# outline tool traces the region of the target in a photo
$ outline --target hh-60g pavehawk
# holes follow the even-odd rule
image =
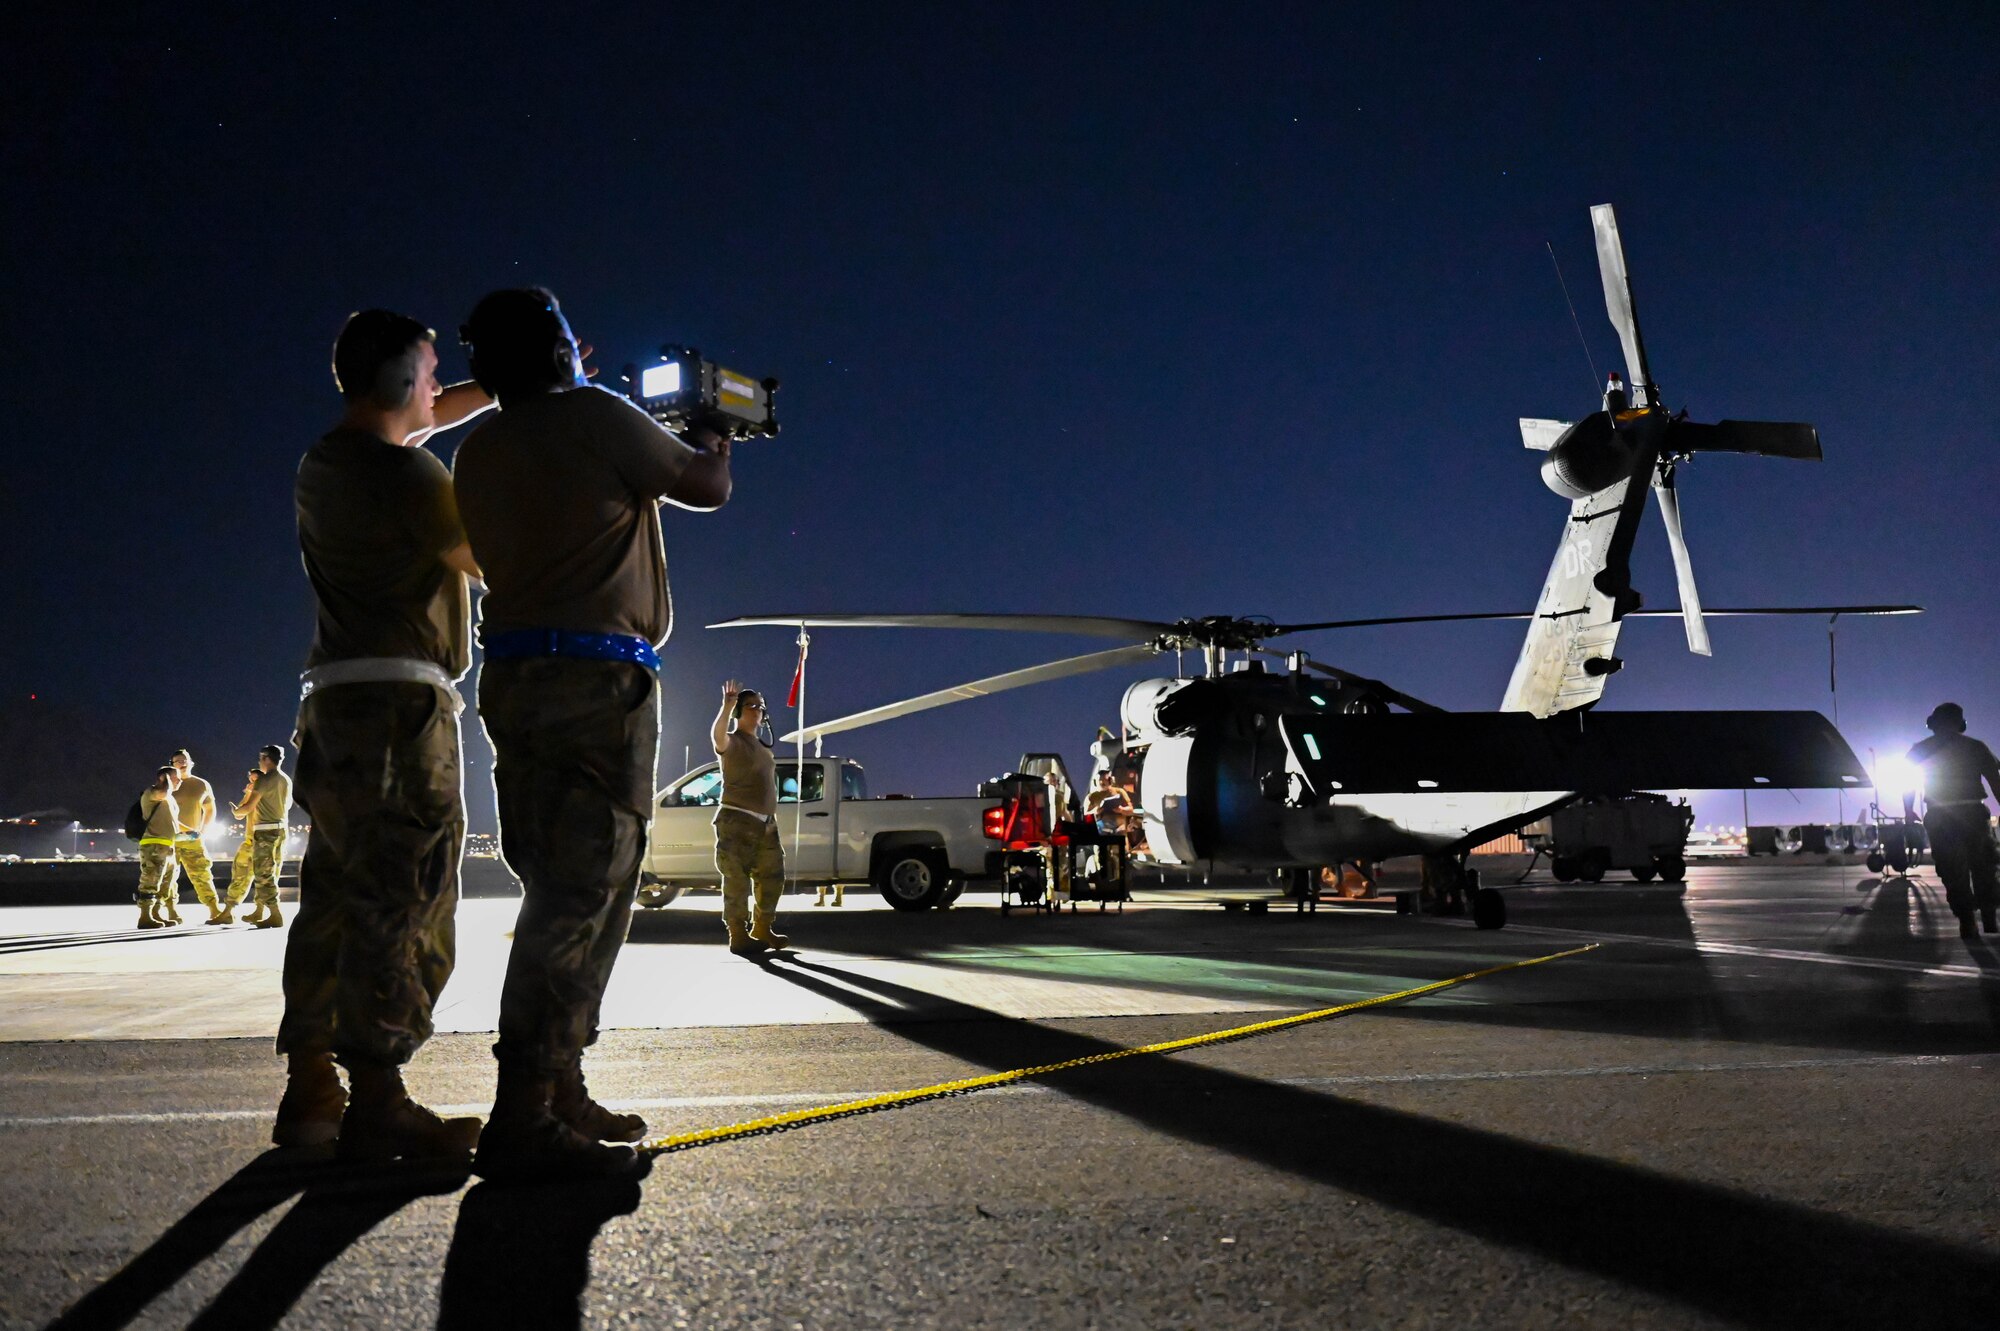
[[[1608,313],[1623,346],[1629,381],[1613,375],[1601,409],[1574,423],[1523,419],[1523,442],[1547,453],[1542,472],[1549,487],[1572,502],[1557,553],[1534,611],[1373,618],[1282,624],[1259,618],[1211,617],[1171,622],[1071,615],[977,614],[788,614],[741,617],[718,626],[922,627],[1068,633],[1124,640],[1118,647],[994,676],[800,729],[784,739],[811,740],[970,698],[1079,674],[1148,662],[1163,653],[1200,653],[1199,676],[1144,679],[1123,694],[1123,764],[1136,775],[1146,864],[1208,876],[1253,873],[1298,895],[1317,866],[1416,855],[1462,867],[1466,851],[1582,796],[1662,789],[1859,788],[1867,773],[1833,725],[1815,711],[1592,711],[1622,661],[1613,653],[1624,619],[1656,615],[1683,618],[1690,650],[1708,655],[1707,615],[1915,613],[1917,606],[1701,608],[1681,527],[1676,477],[1697,453],[1730,452],[1818,460],[1818,432],[1808,424],[1729,421],[1700,425],[1664,408],[1645,356],[1614,213],[1606,204],[1591,212]],[[1530,624],[1499,712],[1453,713],[1378,681],[1265,645],[1285,635],[1353,627],[1493,619],[1526,619]],[[1679,609],[1643,610],[1628,563],[1649,493],[1657,494],[1678,578]],[[1484,927],[1499,927],[1506,915],[1498,893],[1476,892],[1473,916]]]

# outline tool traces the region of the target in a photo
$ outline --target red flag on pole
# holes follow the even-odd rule
[[[802,685],[806,659],[806,646],[802,635],[800,642],[800,651],[798,661],[788,694],[786,702],[787,707],[795,708],[798,706]]]

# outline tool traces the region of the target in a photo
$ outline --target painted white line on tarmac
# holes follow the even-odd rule
[[[1663,947],[1710,954],[1742,956],[1955,978],[2000,978],[2000,964],[1992,971],[1975,965],[1936,964],[1881,958],[1835,955],[1819,952],[1690,939],[1675,939],[1544,926],[1510,925],[1506,932],[1570,939]]]
[[[1796,1070],[1866,1066],[1946,1066],[1995,1060],[1996,1054],[1885,1055],[1729,1062],[1669,1063],[1479,1071],[1387,1074],[1347,1074],[1263,1079],[1274,1085],[1309,1088],[1318,1087],[1427,1084]],[[0,1117],[0,1129],[174,1124],[269,1119],[274,1107],[250,1109],[166,1111],[54,1116]],[[841,1103],[889,1093],[882,1091],[824,1091],[606,1100],[607,1107],[623,1110],[648,1110],[771,1107]],[[982,1089],[981,1096],[1059,1094],[1059,1089],[1036,1083]],[[487,1104],[433,1105],[434,1111],[445,1115],[484,1114]]]

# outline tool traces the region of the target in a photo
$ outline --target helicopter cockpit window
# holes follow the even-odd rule
[[[798,775],[799,764],[795,762],[781,762],[776,765],[779,804],[800,802]],[[824,765],[816,763],[808,763],[805,767],[805,784],[804,803],[815,803],[824,799]]]
[[[720,769],[716,768],[688,780],[662,802],[662,807],[712,806],[720,804],[722,786],[722,776]]]

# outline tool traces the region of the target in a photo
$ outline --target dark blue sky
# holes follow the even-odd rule
[[[106,719],[105,736],[175,734],[222,771],[289,728],[311,614],[289,508],[295,459],[337,413],[326,348],[349,309],[389,304],[438,326],[447,372],[464,373],[451,332],[484,290],[531,281],[553,286],[607,369],[674,339],[784,384],[784,437],[743,447],[728,510],[668,518],[678,626],[667,653],[663,771],[701,737],[725,673],[782,690],[794,651],[784,630],[707,633],[700,625],[743,612],[865,609],[1268,614],[1282,620],[1531,607],[1565,513],[1516,437],[1518,415],[1581,415],[1597,392],[1543,246],[1554,242],[1600,370],[1618,363],[1595,272],[1587,207],[1617,204],[1656,377],[1697,418],[1805,419],[1822,428],[1825,463],[1702,458],[1682,480],[1690,541],[1708,603],[1919,600],[1925,619],[1842,624],[1839,718],[1858,750],[1907,745],[1936,700],[1962,700],[1976,732],[1995,740],[1992,385],[2000,381],[1996,18],[1946,6],[1376,6],[1325,4],[588,7],[306,6],[217,18],[182,5],[31,20],[4,56],[8,484],[0,491],[5,709],[72,706]],[[1134,675],[1077,679],[843,737],[881,789],[960,794],[1033,747],[1081,751]],[[1823,625],[1717,622],[1715,659],[1690,658],[1672,621],[1629,627],[1607,707],[1829,707]],[[995,635],[853,631],[816,637],[810,707],[820,717],[1105,644]],[[1474,624],[1316,636],[1313,653],[1457,708],[1497,702],[1520,628]],[[1664,541],[1649,515],[1636,572],[1652,605],[1674,600]],[[1752,801],[1756,822],[1818,812],[1774,791]],[[481,743],[468,790],[476,825],[492,825]],[[1704,801],[1705,820],[1736,817],[1735,796]],[[158,757],[132,754],[135,789]]]

